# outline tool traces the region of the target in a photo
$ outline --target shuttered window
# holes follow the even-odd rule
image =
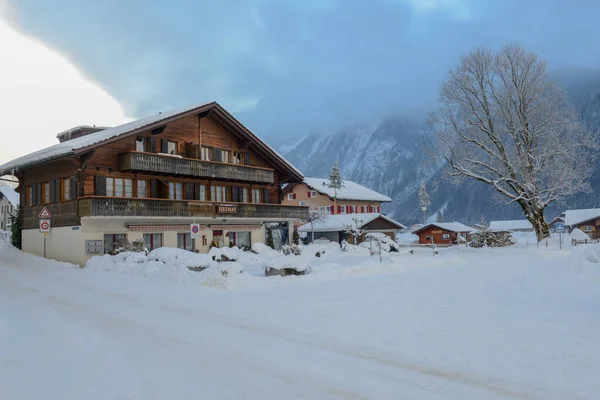
[[[70,178],[64,178],[63,181],[63,192],[62,190],[63,196],[63,201],[67,201],[71,199],[71,182]]]
[[[194,191],[194,199],[202,201],[206,201],[207,200],[206,185],[199,184],[195,184]]]
[[[50,186],[51,186],[49,182],[43,182],[42,185],[43,199],[42,199],[44,204],[52,203],[51,202],[50,191]]]
[[[232,155],[232,163],[235,164],[242,164],[243,156],[244,155],[240,152],[233,152]]]
[[[241,201],[245,203],[248,203],[248,188],[242,188],[242,199]]]
[[[210,161],[213,159],[212,152],[213,149],[208,147],[202,147],[201,150],[201,159],[206,161]]]

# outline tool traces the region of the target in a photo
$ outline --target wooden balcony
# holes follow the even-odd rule
[[[169,217],[228,218],[257,218],[306,219],[308,212],[308,207],[302,206],[287,206],[276,204],[221,203],[178,200],[125,198],[93,197],[79,198],[79,217],[91,216],[146,217]]]
[[[147,173],[190,177],[207,178],[270,184],[274,183],[274,172],[272,169],[207,161],[189,158],[183,158],[152,153],[132,152],[120,154],[120,171],[147,172]]]
[[[77,211],[77,200],[63,202],[23,207],[23,229],[39,229],[39,215],[45,206],[51,214],[51,227],[57,227],[74,226],[79,225],[79,221]]]

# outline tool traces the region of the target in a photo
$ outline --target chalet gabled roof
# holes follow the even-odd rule
[[[0,176],[70,155],[78,155],[89,151],[97,147],[125,137],[161,127],[175,120],[197,114],[213,118],[240,139],[249,142],[250,146],[260,152],[267,160],[272,162],[284,171],[288,173],[291,181],[301,181],[303,177],[302,173],[257,136],[244,126],[228,112],[216,102],[214,102],[192,107],[159,114],[132,121],[121,125],[57,144],[31,153],[8,162],[0,166]]]
[[[391,202],[391,198],[359,184],[345,179],[343,188],[337,191],[337,200],[344,200],[367,201],[376,202]],[[334,190],[327,186],[330,180],[321,178],[304,178],[304,184],[311,189],[329,197],[333,200]],[[284,193],[292,189],[292,185],[287,185],[284,189]]]
[[[566,210],[565,215],[565,225],[570,226],[578,225],[588,221],[594,220],[600,218],[600,211],[599,207],[594,209],[582,209]]]
[[[314,227],[314,232],[335,232],[344,230],[345,226],[354,224],[354,217],[363,222],[362,223],[361,227],[365,226],[377,219],[380,218],[394,225],[399,229],[407,228],[404,225],[380,213],[365,213],[363,214],[359,213],[357,214],[340,214],[330,215],[319,221],[313,223]],[[313,228],[309,222],[297,228],[299,232],[311,232]]]
[[[471,233],[477,231],[470,227],[458,222],[453,222],[449,223],[431,223],[427,224],[416,230],[412,232],[416,234],[430,227],[436,227],[447,231],[459,233]]]

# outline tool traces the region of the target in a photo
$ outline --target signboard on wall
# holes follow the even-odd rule
[[[224,214],[233,214],[237,213],[237,206],[232,205],[229,205],[225,206],[217,206],[217,213]]]

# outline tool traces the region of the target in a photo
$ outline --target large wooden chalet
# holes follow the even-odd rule
[[[60,143],[12,161],[0,167],[0,175],[13,173],[19,180],[18,190],[23,207],[23,251],[41,255],[43,251],[43,236],[39,231],[39,214],[45,206],[51,214],[52,231],[47,235],[47,254],[50,258],[84,264],[91,256],[111,251],[115,243],[126,238],[130,241],[143,238],[148,249],[164,246],[207,252],[211,243],[220,247],[232,243],[241,246],[265,240],[266,226],[274,230],[280,243],[288,241],[292,227],[291,221],[307,217],[307,206],[282,205],[282,183],[302,183],[302,174],[238,121],[217,103],[210,103],[181,111],[156,115],[112,128],[99,129],[73,129],[59,135]],[[189,227],[192,222],[200,223],[200,237],[192,240]]]

